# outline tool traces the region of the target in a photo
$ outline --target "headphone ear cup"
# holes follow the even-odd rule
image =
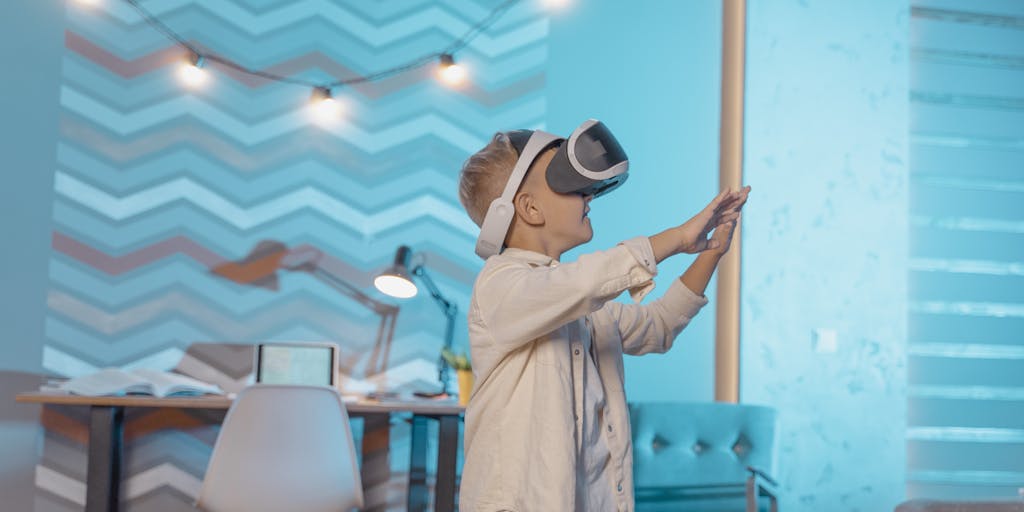
[[[477,254],[485,259],[492,255],[500,253],[514,213],[514,209],[511,203],[503,201],[499,198],[492,202],[485,217],[477,243],[476,250]]]

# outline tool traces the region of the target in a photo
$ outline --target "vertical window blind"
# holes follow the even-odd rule
[[[976,499],[983,498],[1017,499],[1024,486],[1024,2],[1013,0],[911,0],[911,91],[910,232],[907,457],[908,496],[916,498]]]

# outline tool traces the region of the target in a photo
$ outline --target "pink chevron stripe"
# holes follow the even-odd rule
[[[279,170],[280,166],[315,155],[346,169],[347,173],[368,176],[406,173],[411,168],[417,168],[427,161],[442,162],[460,162],[466,158],[466,153],[442,140],[428,144],[418,140],[388,149],[388,158],[364,154],[359,148],[340,142],[330,134],[320,130],[296,132],[264,143],[256,148],[240,147],[202,124],[189,121],[129,139],[110,134],[70,115],[63,114],[60,123],[61,136],[115,162],[128,162],[150,157],[154,154],[176,146],[186,147],[205,152],[207,156],[243,173],[261,173]]]
[[[185,54],[181,49],[175,46],[165,48],[129,61],[120,58],[69,29],[65,34],[65,47],[123,78],[133,78],[169,65],[175,65],[183,61]],[[359,77],[358,73],[318,51],[313,51],[277,64],[263,71],[284,76],[294,76],[310,69],[317,69],[325,72],[335,79],[343,80]],[[356,91],[363,96],[375,100],[382,98],[408,87],[424,82],[434,80],[433,65],[428,65],[376,81],[350,85],[347,89]],[[539,73],[495,91],[488,91],[471,84],[453,92],[463,94],[478,104],[489,107],[498,106],[518,97],[537,90],[544,86],[544,74]],[[208,66],[250,88],[259,88],[274,82],[269,80],[243,73],[235,69],[211,62]]]
[[[311,250],[324,254],[318,262],[322,268],[360,288],[370,288],[373,275],[359,269],[334,256],[309,245],[301,245],[289,249],[278,242],[268,241],[262,242],[252,249],[247,257],[234,262],[181,235],[165,239],[122,256],[111,256],[58,231],[53,231],[51,245],[53,249],[76,260],[113,276],[120,275],[176,254],[183,254],[195,260],[218,275],[239,283],[273,287],[272,279],[278,268],[278,263],[285,253]],[[468,285],[475,279],[474,273],[437,253],[428,253],[427,257],[432,271]]]
[[[184,236],[176,236],[153,244],[121,256],[111,256],[58,231],[52,233],[52,248],[57,251],[110,275],[120,275],[175,254],[184,254],[210,268],[226,260]]]
[[[162,49],[137,59],[127,61],[109,52],[82,36],[70,30],[65,30],[65,47],[110,71],[124,78],[132,78],[145,74],[174,63],[181,63],[185,56],[181,48],[174,46]]]

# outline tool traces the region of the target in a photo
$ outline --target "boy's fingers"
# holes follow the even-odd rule
[[[708,204],[707,208],[713,210],[717,208],[726,198],[731,192],[727,189],[722,191]]]

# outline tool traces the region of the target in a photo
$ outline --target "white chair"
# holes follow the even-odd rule
[[[362,488],[348,416],[339,394],[332,388],[311,386],[258,384],[242,390],[228,412],[214,447],[196,506],[208,512],[262,511],[331,512],[348,511],[363,505]]]

